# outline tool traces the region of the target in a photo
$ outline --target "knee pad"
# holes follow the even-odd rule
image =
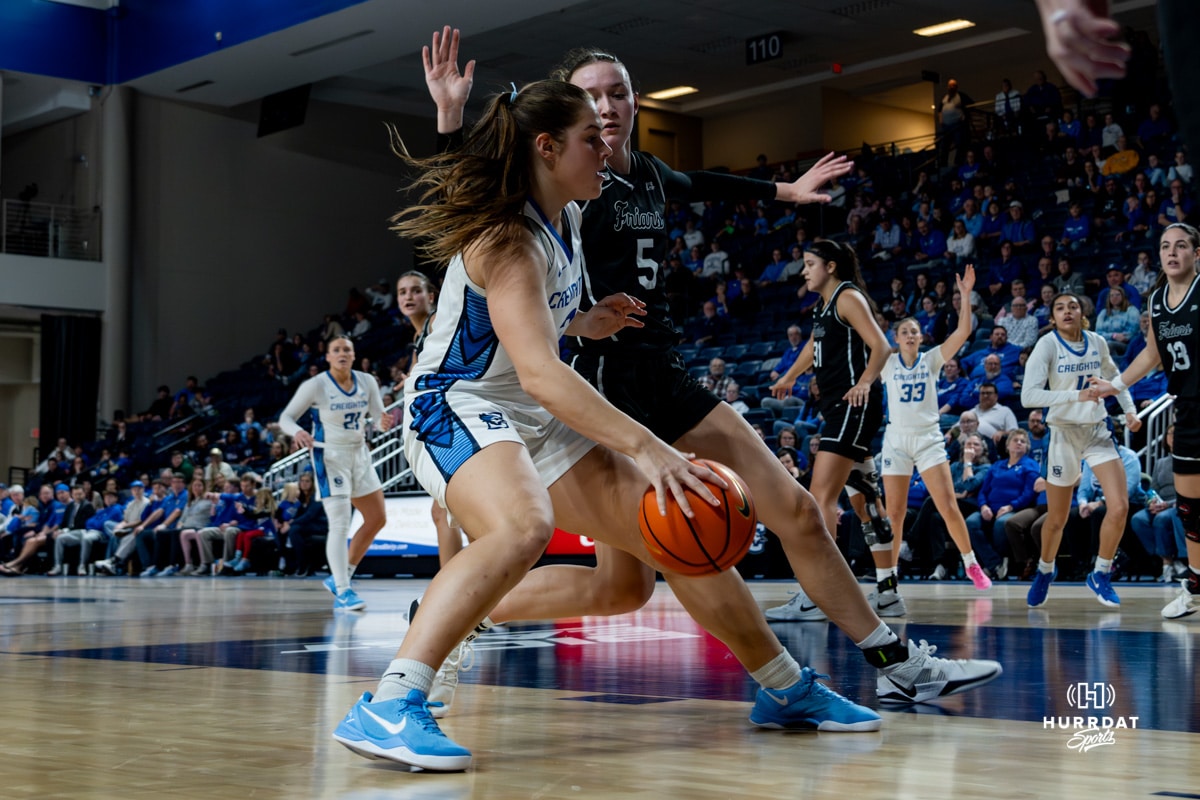
[[[868,458],[863,461],[854,464],[847,479],[846,491],[848,495],[861,494],[866,498],[868,507],[872,506],[878,495],[878,474],[875,467],[874,458]]]
[[[1176,507],[1179,519],[1183,527],[1186,539],[1192,542],[1200,544],[1200,499],[1186,497],[1177,493]]]

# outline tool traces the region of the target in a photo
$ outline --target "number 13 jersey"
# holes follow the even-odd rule
[[[1196,292],[1199,278],[1193,278],[1192,283],[1182,300],[1172,309],[1168,304],[1168,287],[1164,286],[1154,291],[1149,300],[1152,327],[1163,368],[1168,377],[1168,393],[1192,403],[1200,397],[1200,371],[1196,362],[1200,352],[1200,292]]]

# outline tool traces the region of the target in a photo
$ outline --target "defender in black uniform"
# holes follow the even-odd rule
[[[598,298],[622,291],[646,302],[643,329],[628,329],[604,342],[588,342],[574,364],[614,405],[681,450],[729,465],[745,480],[753,492],[760,518],[780,539],[793,569],[819,607],[861,647],[870,663],[881,668],[877,688],[880,698],[917,703],[984,684],[1003,672],[993,661],[952,661],[933,657],[919,647],[907,647],[871,610],[823,522],[817,502],[788,473],[740,415],[691,378],[673,347],[679,339],[658,275],[668,248],[665,226],[666,201],[720,198],[778,199],[790,203],[829,202],[819,190],[830,178],[849,172],[851,163],[830,153],[793,184],[778,184],[704,172],[679,173],[650,155],[633,151],[630,144],[638,103],[627,70],[613,55],[587,48],[571,52],[553,76],[581,86],[595,99],[602,120],[602,135],[613,151],[601,197],[584,206],[582,236],[585,253],[585,310]],[[595,570],[552,566],[535,569],[489,615],[494,621],[621,613],[642,607],[654,589],[654,571],[628,554],[599,546]],[[458,33],[447,27],[424,53],[427,83],[438,107],[439,135],[460,131],[474,64],[460,74],[456,65]]]
[[[1149,300],[1151,322],[1147,335],[1147,346],[1118,378],[1111,382],[1093,380],[1097,398],[1114,395],[1139,380],[1160,364],[1168,374],[1168,392],[1175,396],[1175,437],[1172,455],[1177,497],[1178,516],[1186,535],[1190,574],[1182,581],[1182,592],[1161,611],[1165,618],[1178,618],[1200,611],[1200,373],[1200,279],[1196,271],[1197,252],[1200,247],[1200,230],[1183,223],[1175,223],[1165,229],[1160,239],[1161,277]]]
[[[892,556],[892,537],[886,519],[878,507],[878,477],[870,444],[882,426],[884,414],[882,387],[878,378],[891,351],[884,332],[876,325],[872,305],[860,274],[857,257],[852,248],[832,241],[816,241],[805,255],[804,277],[810,290],[822,296],[814,316],[813,336],[790,369],[771,388],[776,397],[786,396],[796,377],[812,366],[821,387],[823,426],[819,452],[814,464],[811,490],[827,518],[836,513],[838,495],[845,486],[876,564],[877,589],[867,598],[879,616],[904,616],[907,606],[898,591]]]

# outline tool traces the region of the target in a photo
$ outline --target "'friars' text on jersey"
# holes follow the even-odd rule
[[[658,210],[650,211],[644,211],[623,200],[613,204],[614,218],[614,231],[619,231],[625,228],[636,230],[661,230],[664,226],[664,220],[662,214]]]

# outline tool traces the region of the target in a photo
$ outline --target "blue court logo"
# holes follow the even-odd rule
[[[509,425],[503,416],[503,412],[487,412],[479,415],[479,419],[486,424],[488,430],[493,430],[508,429]]]

